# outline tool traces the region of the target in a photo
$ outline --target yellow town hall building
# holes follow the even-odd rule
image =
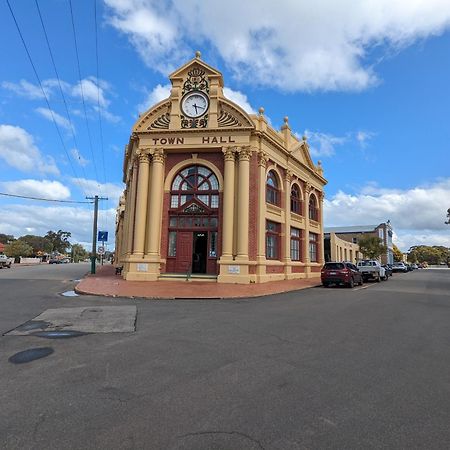
[[[299,140],[292,134],[286,117],[280,131],[275,130],[268,124],[262,107],[257,115],[247,114],[241,107],[224,97],[222,74],[203,62],[198,51],[196,57],[170,75],[172,86],[170,97],[160,102],[139,117],[133,128],[129,143],[126,147],[123,170],[126,187],[119,203],[116,224],[116,264],[123,267],[122,275],[127,280],[197,279],[222,283],[257,283],[275,280],[318,277],[324,260],[323,243],[323,188],[326,183],[321,166],[312,163],[306,138]]]

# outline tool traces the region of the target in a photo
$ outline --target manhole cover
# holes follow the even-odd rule
[[[34,348],[19,352],[13,355],[9,358],[9,362],[16,364],[20,364],[30,362],[48,356],[54,352],[53,348],[47,347],[43,347],[41,348]]]
[[[61,331],[39,331],[31,334],[34,336],[51,339],[63,339],[76,337],[83,336],[88,334],[90,333],[86,333],[74,330],[65,330]]]

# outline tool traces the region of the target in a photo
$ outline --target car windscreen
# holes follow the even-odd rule
[[[324,267],[325,270],[340,270],[345,268],[343,263],[326,263]]]

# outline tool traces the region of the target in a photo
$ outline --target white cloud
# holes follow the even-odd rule
[[[366,148],[368,141],[372,139],[375,135],[375,133],[368,131],[358,130],[355,135],[357,141],[362,148]]]
[[[231,0],[227,2],[192,0],[173,2],[158,0],[104,0],[109,9],[109,23],[127,37],[148,66],[165,74],[192,55],[192,44],[209,45],[218,52],[225,62],[238,78],[265,85],[275,86],[283,90],[338,90],[359,91],[380,82],[368,55],[373,48],[377,47],[379,52],[403,49],[418,40],[443,33],[450,25],[450,9],[447,0],[380,0],[376,1],[328,0],[313,3],[290,0],[276,6],[272,0],[259,0],[255,15],[255,3]]]
[[[251,106],[246,95],[239,91],[236,91],[226,87],[224,87],[223,91],[224,91],[225,98],[226,97],[237,104],[248,113],[251,114],[257,114],[256,110]]]
[[[72,232],[72,237],[69,241],[73,243],[77,242],[86,243],[91,242],[92,236],[93,210],[92,205],[80,206],[65,206],[61,205],[43,206],[34,204],[30,205],[26,204],[10,204],[2,207],[2,213],[0,216],[0,229],[5,233],[14,235],[16,238],[25,234],[45,235],[50,230],[62,230]],[[110,250],[114,245],[115,208],[102,209],[100,204],[99,213],[99,223],[109,230]]]
[[[53,159],[49,156],[42,155],[35,143],[32,135],[22,128],[9,125],[0,125],[0,157],[10,166],[25,172],[35,172],[53,174],[59,175],[59,171]]]
[[[450,239],[449,226],[444,224],[447,209],[450,205],[450,178],[428,185],[420,186],[405,190],[395,189],[395,190],[379,188],[374,184],[364,187],[358,194],[350,194],[340,191],[331,198],[324,201],[325,226],[363,225],[380,223],[390,219],[397,236],[397,241],[403,250],[407,250],[410,246],[429,241],[429,245],[445,245],[450,246]]]
[[[76,148],[74,148],[70,150],[70,152],[73,157],[77,162],[80,166],[85,167],[89,162],[89,160],[85,159],[81,154]]]
[[[18,83],[6,82],[2,82],[2,87],[15,93],[21,96],[32,99],[43,99],[44,96],[40,87],[22,79]],[[45,91],[47,96],[49,95],[49,91],[43,86],[44,91]]]
[[[148,93],[145,99],[142,103],[138,105],[138,113],[142,113],[149,109],[161,101],[168,98],[170,95],[171,89],[171,85],[169,84],[164,85],[158,84],[155,88]]]
[[[13,181],[0,183],[1,188],[7,193],[17,195],[39,197],[58,200],[69,199],[71,194],[68,188],[58,181],[27,179]]]
[[[50,121],[55,120],[56,124],[69,131],[72,129],[71,124],[68,119],[67,119],[54,111],[47,108],[37,108],[35,111],[42,116]]]
[[[82,178],[70,178],[71,182],[78,188],[90,195],[99,195],[108,197],[108,203],[115,206],[118,205],[119,198],[123,191],[124,187],[122,184],[110,183],[100,183],[96,181]]]
[[[336,147],[342,145],[348,141],[348,135],[342,137],[336,136],[326,133],[310,131],[311,130],[305,130],[304,134],[307,138],[309,143],[311,156],[314,157],[329,157],[334,155]]]

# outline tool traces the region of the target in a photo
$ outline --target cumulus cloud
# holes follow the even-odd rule
[[[16,195],[40,197],[57,200],[69,199],[71,194],[69,188],[58,181],[42,180],[28,179],[18,180],[19,181],[1,182],[0,184],[1,188],[7,193]]]
[[[81,206],[68,206],[58,205],[44,206],[38,205],[12,204],[2,207],[2,213],[0,216],[0,228],[4,233],[14,235],[16,238],[25,234],[45,235],[50,230],[62,230],[72,232],[71,242],[76,242],[87,243],[91,241],[92,237],[93,209],[91,205]],[[99,208],[99,223],[109,229],[110,248],[113,248],[115,216],[115,208],[104,208]]]
[[[104,119],[113,123],[120,121],[120,117],[110,112],[109,107],[111,102],[108,97],[114,94],[111,84],[104,80],[98,79],[92,76],[88,76],[79,82],[72,84],[63,80],[51,79],[42,80],[42,86],[48,99],[52,99],[60,96],[60,85],[64,94],[73,101],[82,102],[83,98],[88,107],[88,113],[93,119],[97,119],[97,115],[100,105],[100,111]],[[25,80],[21,80],[17,83],[9,82],[3,82],[1,86],[5,89],[31,100],[42,100],[44,97],[39,86]],[[67,119],[53,111],[55,115],[55,120],[59,125],[70,129],[70,125]],[[51,112],[46,108],[38,108],[37,112],[51,121]],[[73,114],[77,115],[76,109]]]
[[[416,0],[413,4],[408,0],[380,0],[376,1],[328,0],[312,4],[294,0],[286,1],[276,8],[271,0],[259,0],[257,15],[254,3],[231,0],[227,2],[192,0],[177,2],[157,0],[105,0],[108,10],[108,23],[127,37],[148,66],[165,74],[192,56],[191,46],[207,43],[220,55],[236,77],[265,85],[276,86],[283,90],[359,91],[376,84],[379,80],[368,54],[376,47],[379,52],[403,49],[418,40],[443,33],[450,25],[450,9],[446,0]]]
[[[360,146],[363,148],[367,147],[368,141],[370,141],[375,135],[375,133],[368,131],[358,130],[355,134],[356,139]]]
[[[339,137],[327,133],[305,130],[304,134],[308,139],[309,144],[310,148],[310,153],[312,157],[329,157],[334,155],[337,147],[342,145],[349,140],[349,135]]]
[[[59,175],[59,171],[53,159],[49,156],[42,155],[35,143],[32,135],[22,128],[10,125],[0,125],[0,158],[4,160],[8,165],[24,172],[35,172],[53,174]]]
[[[162,85],[158,83],[151,91],[146,94],[146,97],[143,102],[138,105],[138,113],[142,113],[149,109],[161,101],[168,98],[170,96],[171,86],[170,84]]]
[[[97,181],[88,179],[80,178],[71,178],[70,180],[76,187],[89,195],[99,195],[108,197],[108,204],[116,206],[118,204],[119,198],[123,191],[124,187],[122,184],[112,183],[100,183]]]
[[[69,131],[72,129],[71,124],[68,119],[67,119],[54,111],[47,108],[37,108],[35,111],[43,117],[49,120],[50,121],[54,120],[58,125],[65,129]]]
[[[448,226],[444,224],[445,212],[449,206],[450,192],[450,178],[441,180],[429,185],[419,186],[404,190],[398,189],[383,189],[372,183],[362,189],[359,193],[351,194],[340,191],[329,199],[324,200],[325,226],[336,226],[378,224],[390,219],[396,233],[397,241],[402,249],[406,250],[414,244],[430,242],[426,245],[445,245],[450,246],[450,237]]]
[[[243,93],[242,92],[233,90],[227,87],[224,87],[223,91],[225,96],[226,97],[237,104],[248,113],[251,114],[257,114],[256,110],[252,107],[248,100],[247,96]]]

